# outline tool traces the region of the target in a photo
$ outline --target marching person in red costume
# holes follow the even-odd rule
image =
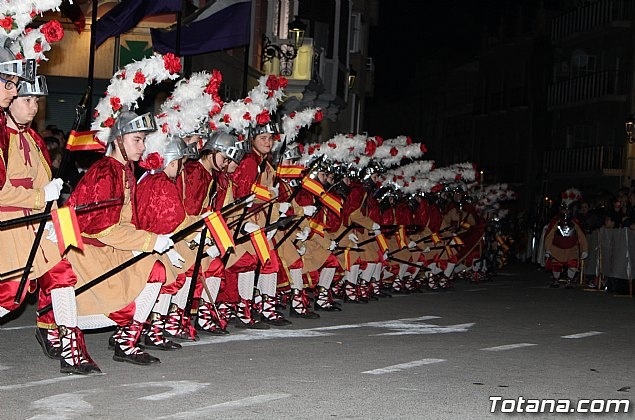
[[[187,215],[202,215],[210,209],[220,211],[224,205],[229,204],[226,200],[228,184],[227,177],[227,171],[230,164],[238,164],[244,155],[244,151],[236,147],[237,137],[222,131],[218,131],[208,136],[199,153],[199,159],[187,161],[177,184],[182,196]],[[194,296],[198,301],[196,329],[200,331],[215,334],[228,334],[227,327],[231,315],[230,304],[222,294],[219,300],[219,295],[225,276],[225,269],[217,245],[212,245],[205,251],[211,260],[208,264],[204,274],[205,287],[199,282]]]
[[[133,171],[133,165],[144,154],[146,133],[156,130],[154,116],[149,113],[140,116],[132,112],[124,110],[118,114],[109,135],[106,156],[92,165],[82,178],[68,200],[70,206],[116,199],[122,201],[109,207],[78,214],[78,222],[84,243],[84,251],[70,250],[68,258],[78,276],[77,288],[82,286],[92,279],[113,268],[123,264],[139,252],[150,252],[163,253],[174,245],[168,234],[155,234],[136,228],[136,210],[135,199],[136,181]],[[92,287],[77,297],[81,329],[100,328],[116,324],[117,328],[109,343],[114,347],[114,360],[143,365],[158,363],[159,359],[143,351],[138,345],[138,340],[163,284],[166,280],[165,266],[154,256],[149,256],[119,273]]]
[[[175,181],[181,172],[184,160],[187,156],[187,146],[183,140],[175,136],[166,139],[164,134],[154,133],[148,136],[147,144],[152,148],[139,165],[148,170],[139,182],[136,191],[136,227],[157,234],[171,234],[197,221],[198,217],[188,217],[185,211],[184,204]],[[191,276],[187,276],[185,272],[195,262],[196,252],[190,249],[183,240],[165,253],[169,260],[166,264],[168,281],[162,287],[157,300],[151,312],[144,343],[147,347],[162,350],[176,350],[182,346],[167,339],[164,334],[164,328],[170,332],[180,327],[187,301]]]
[[[551,268],[553,279],[552,287],[557,288],[562,280],[565,284],[565,287],[572,288],[572,281],[578,271],[581,259],[585,259],[588,255],[588,244],[586,236],[578,221],[574,218],[572,213],[571,204],[581,198],[581,194],[577,189],[571,188],[564,192],[562,201],[560,214],[553,217],[549,223],[545,232],[544,248],[548,259],[546,266]],[[562,271],[566,268],[565,278],[561,279]]]
[[[268,160],[277,131],[273,123],[268,121],[263,124],[257,124],[249,130],[252,151],[245,156],[232,176],[232,180],[235,186],[234,193],[237,199],[250,195],[254,186],[276,194],[274,187],[275,169]],[[276,253],[271,251],[270,259],[260,266],[256,287],[260,293],[262,301],[261,317],[263,322],[277,326],[282,326],[291,324],[276,308],[277,273],[280,267],[280,262]],[[253,278],[256,273],[256,267],[250,264],[245,265],[237,262],[234,267],[228,267],[227,273],[238,274],[238,287],[241,297],[239,305],[239,321],[248,324],[250,316],[246,316],[246,309],[253,306]],[[275,220],[268,220],[268,214],[280,215],[278,205],[274,204],[275,209],[263,208],[250,216],[242,228],[247,233],[252,233],[263,228]],[[265,203],[257,197],[253,203],[253,209],[257,209]],[[275,231],[266,234],[272,250],[270,241]],[[247,289],[251,280],[251,290]]]

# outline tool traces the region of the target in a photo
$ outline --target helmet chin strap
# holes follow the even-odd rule
[[[27,130],[29,128],[30,124],[31,123],[22,124],[17,122],[9,110],[7,110],[7,114],[11,120],[16,126],[17,127],[19,132],[23,132]]]
[[[116,139],[117,144],[120,152],[125,162],[127,162],[129,161],[125,148],[122,136],[117,136]]]

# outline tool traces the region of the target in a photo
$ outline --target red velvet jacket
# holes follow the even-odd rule
[[[185,219],[186,215],[186,209],[180,195],[175,181],[170,179],[164,172],[154,174],[146,175],[137,186],[136,193],[136,209],[137,219],[136,224],[137,228],[158,234],[168,234],[174,232]]]

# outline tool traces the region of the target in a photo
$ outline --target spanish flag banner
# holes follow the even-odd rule
[[[255,193],[255,198],[264,201],[269,201],[271,198],[271,194],[268,188],[267,187],[257,183],[256,183],[252,185],[251,191],[254,195]]]
[[[331,210],[339,216],[340,216],[342,207],[342,201],[338,197],[331,193],[325,193],[319,197],[320,199],[324,205],[325,205]]]
[[[222,256],[226,253],[229,248],[234,248],[235,246],[232,235],[224,219],[218,210],[217,212],[212,212],[205,220],[207,226],[209,231],[213,237],[216,244]]]
[[[463,245],[464,243],[462,239],[458,236],[454,236],[456,237],[453,237],[453,243],[457,245]]]
[[[432,233],[431,236],[431,238],[434,244],[437,245],[440,241],[441,243],[441,239],[438,234],[439,233]]]
[[[450,258],[454,256],[454,252],[450,246],[449,245],[445,245],[445,249],[448,256],[448,258]]]
[[[94,138],[95,130],[87,131],[83,132],[79,132],[72,130],[69,135],[66,145],[66,149],[70,151],[92,151],[105,152],[105,146]]]
[[[396,233],[396,237],[398,244],[399,249],[407,248],[408,244],[406,238],[407,238],[406,234],[406,230],[404,225],[400,225],[399,228]]]
[[[263,229],[260,229],[250,234],[250,238],[256,252],[260,261],[263,265],[269,260],[271,259],[271,249]]]
[[[309,222],[309,226],[312,232],[313,233],[318,235],[322,237],[324,237],[326,226],[317,221],[310,219]]]
[[[289,179],[302,178],[305,167],[301,165],[279,165],[276,170],[276,173],[279,178]]]
[[[51,212],[52,220],[57,238],[58,247],[62,256],[68,247],[72,246],[82,250],[84,249],[81,233],[78,225],[75,211],[72,207],[65,206]]]
[[[302,183],[302,187],[314,195],[319,197],[324,194],[325,194],[325,191],[323,187],[320,182],[307,176],[303,179]]]
[[[377,242],[380,249],[380,251],[382,254],[388,251],[388,245],[385,237],[381,232],[379,235],[375,236],[375,238]]]
[[[346,270],[350,270],[351,266],[351,261],[350,248],[346,248],[344,251],[344,259],[345,265],[344,269]]]

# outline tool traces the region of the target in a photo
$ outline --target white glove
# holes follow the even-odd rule
[[[386,252],[384,252],[383,256],[382,254],[382,259],[385,260],[389,259],[388,258],[388,253]]]
[[[310,205],[306,205],[308,206],[303,206],[303,211],[304,215],[309,217],[313,216],[316,212],[317,210],[316,206]]]
[[[199,218],[204,219],[211,215],[212,212],[211,211],[207,211],[199,216],[201,217]]]
[[[62,189],[63,185],[63,180],[59,178],[55,178],[43,187],[44,193],[44,200],[47,202],[56,200],[60,197],[60,193]]]
[[[251,194],[246,198],[245,203],[246,203],[245,206],[248,207],[248,208],[252,206],[255,198],[255,194]]]
[[[588,253],[586,252],[582,252],[580,256],[581,259],[586,259],[588,257]]]
[[[155,243],[154,248],[153,250],[158,253],[161,254],[168,250],[169,249],[174,246],[174,242],[170,239],[170,235],[164,234],[159,234],[161,235],[157,235],[157,239]]]
[[[298,254],[301,256],[303,256],[304,255],[306,251],[306,248],[303,244],[301,247],[297,249]]]
[[[260,226],[254,223],[250,222],[246,222],[243,227],[243,230],[248,233],[252,233],[256,231],[260,230]]]
[[[217,246],[216,245],[212,245],[206,249],[206,253],[209,257],[213,259],[218,257],[220,256],[220,252]]]
[[[273,229],[266,233],[266,235],[267,239],[271,240],[273,238],[277,231],[277,229]]]
[[[171,249],[167,251],[167,255],[170,260],[171,264],[175,267],[180,269],[183,268],[183,262],[185,262],[185,260],[176,250],[172,249]]]
[[[197,245],[200,244],[201,238],[201,232],[198,232],[196,236],[194,237],[192,241]],[[210,238],[206,236],[205,239],[205,245],[211,245],[211,240]]]
[[[546,250],[545,253],[545,258],[549,258],[551,255],[550,251],[548,250]]]
[[[338,244],[334,241],[331,241],[330,245],[328,249],[330,251],[332,251],[336,249],[337,245]]]
[[[290,203],[286,202],[281,202],[283,203],[279,203],[279,211],[281,216],[286,214],[285,213],[289,210],[290,206]]]
[[[52,242],[57,244],[58,243],[56,234],[54,226],[52,222],[53,221],[47,221],[44,228],[48,231],[46,238],[48,240]]]
[[[374,222],[371,228],[371,230],[376,231],[380,230],[381,228],[381,227],[378,223]]]
[[[135,257],[143,253],[144,252],[134,250],[132,251],[131,251],[133,255],[133,257]]]
[[[408,244],[408,248],[411,249],[415,248],[417,245],[415,241],[410,241]]]
[[[296,239],[303,242],[307,240],[310,233],[310,228],[306,227],[300,232],[296,233]]]
[[[359,238],[353,233],[352,233],[348,235],[348,239],[356,245],[359,243]]]
[[[279,193],[279,185],[275,185],[277,186],[271,186],[268,188],[271,194],[272,198],[277,197]]]

